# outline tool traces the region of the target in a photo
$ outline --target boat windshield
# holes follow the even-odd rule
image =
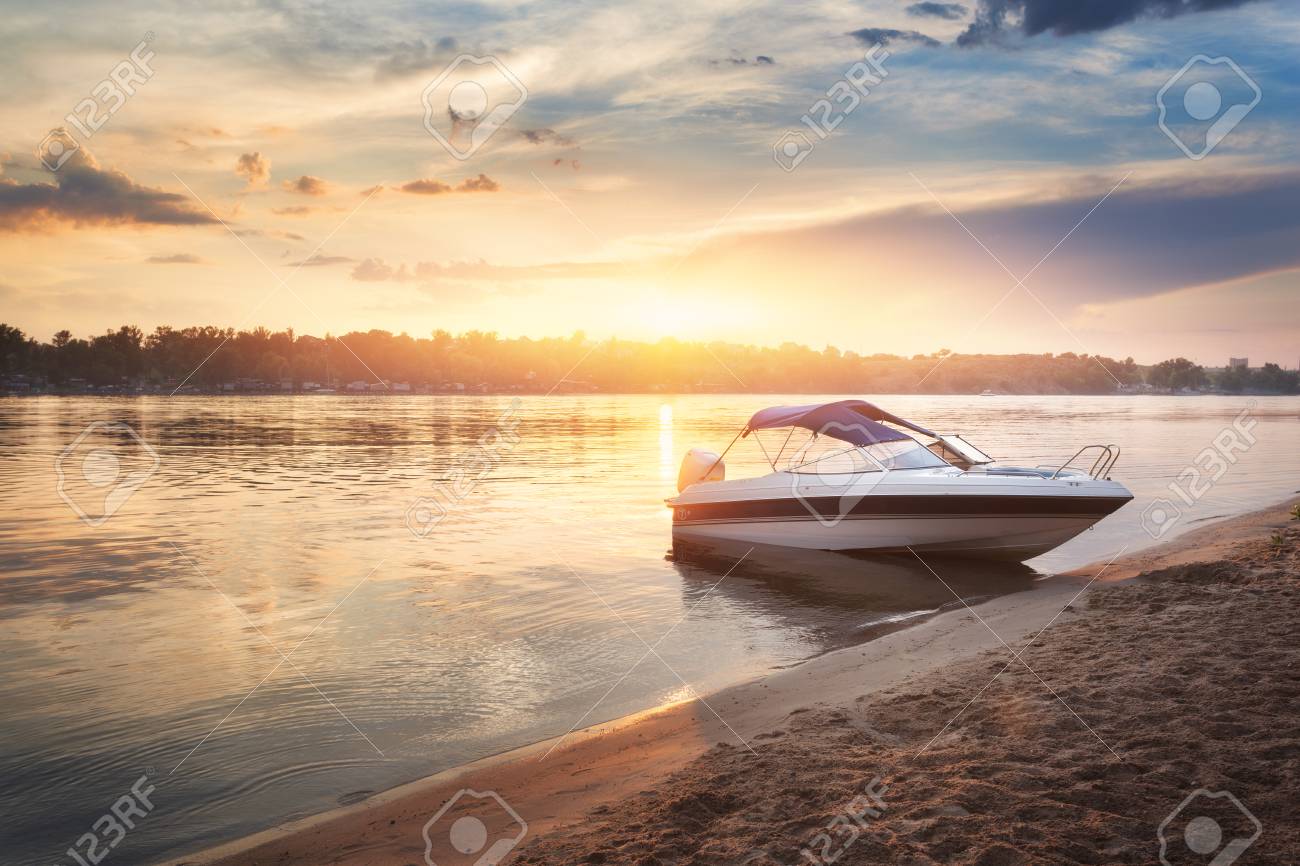
[[[791,472],[825,474],[879,472],[883,466],[886,471],[905,469],[939,468],[950,465],[917,441],[912,439],[871,444],[866,446],[846,448],[843,442],[822,437],[812,439],[801,449],[794,454],[787,469]]]

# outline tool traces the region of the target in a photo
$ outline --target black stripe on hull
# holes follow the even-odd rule
[[[791,520],[825,518],[885,518],[1084,517],[1098,520],[1114,512],[1131,500],[1132,496],[1045,496],[936,494],[918,495],[868,495],[854,502],[852,497],[820,497],[771,499],[673,505],[673,519],[675,524],[687,524],[780,519]]]

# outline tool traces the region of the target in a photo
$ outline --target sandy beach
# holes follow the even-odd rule
[[[401,866],[426,862],[426,833],[433,863],[474,862],[449,846],[501,843],[504,861],[534,866],[588,863],[685,864],[904,863],[908,864],[1149,863],[1176,863],[1208,863],[1225,849],[1249,863],[1292,863],[1300,841],[1293,805],[1300,800],[1300,649],[1294,640],[1300,616],[1300,521],[1291,520],[1289,504],[1201,527],[1168,544],[1042,581],[1038,588],[947,612],[908,628],[691,701],[591,728],[438,774],[350,806],[173,862],[188,864],[333,864]],[[485,818],[485,805],[501,811],[493,797],[456,796],[465,789],[496,794],[513,812]],[[483,818],[487,841],[463,833],[469,815]],[[960,563],[927,560],[939,580]]]

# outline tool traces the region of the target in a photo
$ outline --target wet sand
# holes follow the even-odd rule
[[[1043,581],[1037,588],[939,615],[920,624],[692,701],[592,728],[445,772],[347,807],[174,862],[192,864],[424,864],[426,826],[461,789],[496,792],[528,825],[506,861],[533,866],[588,863],[693,864],[896,863],[900,864],[1159,863],[1161,824],[1190,796],[1192,801],[1164,826],[1168,863],[1209,863],[1225,845],[1248,846],[1239,863],[1291,863],[1300,847],[1300,721],[1300,522],[1289,519],[1290,504],[1199,528],[1174,542],[1133,556]],[[429,829],[435,863],[473,863],[482,853],[450,859],[449,830],[455,818],[487,813],[463,797]],[[492,839],[518,833],[509,815],[485,819]],[[934,560],[937,576],[961,565]]]

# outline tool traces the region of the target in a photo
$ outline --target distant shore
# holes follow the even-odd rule
[[[218,397],[235,398],[318,397],[342,396],[347,397],[474,396],[507,396],[530,397],[555,396],[661,396],[666,397],[704,395],[728,396],[801,395],[812,396],[843,393],[870,393],[882,396],[973,397],[1187,397],[1191,396],[1270,397],[1296,396],[1288,393],[1258,391],[1230,392],[1216,390],[1071,392],[1049,391],[999,392],[994,393],[945,391],[867,391],[857,392],[823,391],[754,390],[740,391],[723,388],[687,390],[632,390],[606,391],[587,389],[566,390],[473,388],[460,390],[427,388],[389,389],[377,386],[366,389],[341,389],[229,391],[206,389],[186,389],[173,394],[169,389],[143,390],[98,390],[0,391],[0,397]]]
[[[1036,589],[944,613],[918,625],[704,697],[608,723],[449,770],[342,808],[170,862],[174,864],[402,866],[424,862],[426,824],[462,789],[496,792],[528,824],[526,836],[506,861],[544,866],[595,863],[793,864],[832,845],[855,848],[851,862],[1016,864],[1156,861],[1160,823],[1197,789],[1228,790],[1265,827],[1248,862],[1281,862],[1300,846],[1293,808],[1300,792],[1292,767],[1300,751],[1293,714],[1300,697],[1300,649],[1293,639],[1300,616],[1300,522],[1290,519],[1289,503],[1200,528],[1170,543],[1104,564],[1047,579]],[[1231,813],[1216,816],[1235,834],[1253,826]],[[856,825],[844,824],[844,810],[857,810]]]

